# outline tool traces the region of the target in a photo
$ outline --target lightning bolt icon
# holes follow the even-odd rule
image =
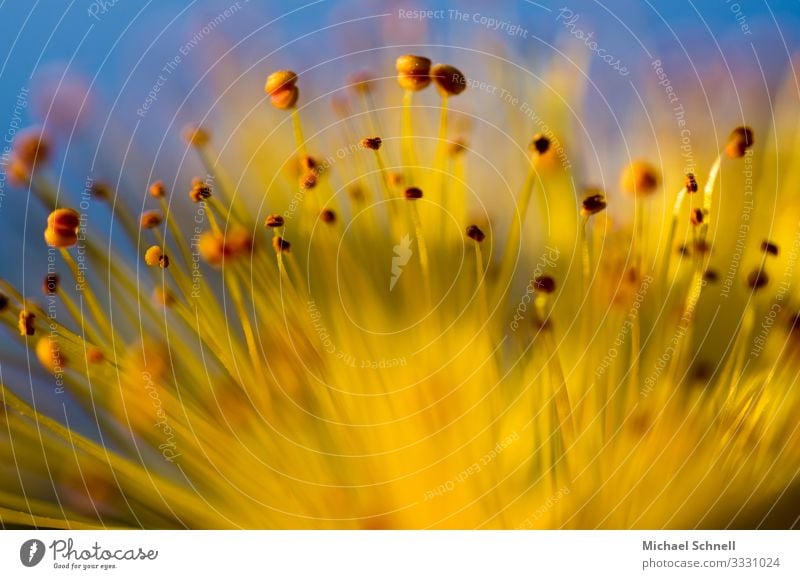
[[[403,271],[403,267],[408,263],[413,253],[410,248],[412,241],[409,235],[407,233],[401,240],[399,244],[395,245],[393,248],[395,256],[392,258],[391,277],[389,287],[390,291],[392,291]]]

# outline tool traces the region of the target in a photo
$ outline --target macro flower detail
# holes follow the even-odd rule
[[[792,527],[800,510],[783,496],[796,497],[800,431],[797,427],[800,319],[795,123],[769,123],[752,110],[796,111],[780,99],[795,86],[790,77],[773,103],[748,93],[734,117],[722,104],[710,119],[697,119],[713,100],[690,92],[654,53],[629,104],[612,107],[569,46],[547,60],[536,51],[515,63],[503,52],[419,42],[388,13],[370,17],[368,33],[398,36],[380,51],[361,50],[369,38],[355,17],[324,29],[352,51],[353,62],[322,50],[325,63],[308,64],[321,50],[272,33],[248,41],[269,56],[243,64],[247,51],[214,53],[236,43],[234,23],[216,19],[215,42],[182,45],[157,72],[156,89],[135,94],[131,128],[114,115],[79,114],[85,100],[100,110],[103,91],[86,83],[95,101],[42,89],[44,105],[9,148],[4,171],[18,198],[0,196],[5,226],[27,245],[0,280],[0,317],[6,330],[0,389],[0,524],[14,528],[285,529],[576,529]],[[466,19],[463,27],[533,42],[507,22],[494,28]],[[598,36],[583,59],[604,68],[607,38]],[[635,80],[634,54],[627,55],[626,91]]]

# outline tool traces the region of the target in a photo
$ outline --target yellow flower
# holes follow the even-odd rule
[[[796,316],[783,288],[794,280],[790,272],[792,223],[757,232],[764,243],[730,273],[717,257],[735,241],[719,208],[732,194],[719,175],[736,175],[755,153],[752,130],[741,126],[717,151],[701,196],[694,176],[666,160],[656,168],[640,160],[622,169],[622,182],[574,191],[583,176],[558,161],[578,139],[543,128],[518,139],[519,169],[500,176],[519,189],[512,208],[502,206],[497,176],[482,175],[467,140],[448,121],[448,98],[467,85],[459,69],[408,54],[395,61],[401,91],[353,90],[371,128],[382,126],[381,138],[350,135],[337,154],[304,137],[295,74],[284,70],[269,75],[264,89],[275,107],[290,111],[295,140],[253,165],[267,192],[233,181],[209,134],[224,135],[224,127],[191,125],[183,134],[206,171],[206,178],[169,187],[188,193],[194,203],[172,204],[163,180],[154,180],[144,195],[116,194],[114,211],[123,232],[106,239],[100,227],[73,210],[48,206],[51,176],[41,169],[29,186],[50,212],[45,237],[55,256],[39,303],[2,281],[0,318],[25,348],[36,329],[37,396],[69,396],[96,420],[104,442],[27,403],[14,383],[0,386],[0,457],[9,468],[0,473],[0,523],[43,527],[254,528],[552,528],[708,527],[755,523],[794,479],[799,453]],[[433,80],[441,92],[437,152],[424,144],[438,134],[410,97]],[[644,195],[661,189],[673,212],[635,198],[637,218],[626,217],[622,192]],[[736,325],[714,326],[716,302]],[[239,143],[242,150],[262,155],[260,138]],[[25,146],[25,160],[42,155],[38,140]],[[477,202],[469,193],[495,183]],[[791,164],[798,152],[781,150]]]

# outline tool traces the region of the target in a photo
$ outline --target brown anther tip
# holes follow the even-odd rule
[[[449,144],[448,151],[451,156],[456,156],[462,154],[468,150],[468,144],[466,140],[462,138],[458,138]]]
[[[729,158],[734,159],[743,157],[748,149],[753,146],[753,132],[751,128],[747,126],[737,126],[731,133],[725,148],[725,152]]]
[[[794,333],[800,331],[800,311],[789,316],[789,318],[786,322],[786,328],[790,333]]]
[[[656,191],[659,185],[660,180],[658,172],[651,164],[645,161],[638,160],[633,162],[625,168],[621,176],[621,187],[626,192],[638,196],[643,196],[648,195]]]
[[[272,214],[267,217],[265,221],[265,227],[274,228],[283,227],[285,223],[284,217],[278,214]]]
[[[693,208],[690,214],[690,221],[694,226],[698,226],[702,224],[704,220],[705,216],[705,211],[701,208]]]
[[[535,278],[532,283],[533,289],[542,293],[546,294],[550,294],[554,292],[556,288],[556,282],[552,277],[547,275],[543,275]]]
[[[691,253],[691,247],[686,244],[678,244],[675,249],[676,253],[677,253],[682,256],[689,256]]]
[[[779,256],[779,247],[773,243],[768,240],[761,241],[760,247],[762,252],[774,256]]]
[[[793,333],[800,332],[800,312],[790,315],[787,321],[787,327],[788,331]]]
[[[348,80],[350,87],[352,87],[355,92],[362,94],[369,93],[371,89],[372,75],[366,71],[361,71],[351,75]]]
[[[309,155],[303,155],[299,157],[299,163],[302,171],[316,171],[319,167],[319,162],[313,157]]]
[[[330,209],[323,209],[320,214],[320,218],[323,222],[327,224],[331,224],[335,223],[336,219],[336,215],[334,211]]]
[[[719,275],[715,270],[711,269],[707,269],[704,273],[703,278],[707,283],[716,283],[719,279]]]
[[[103,353],[98,347],[89,347],[86,353],[88,363],[97,364],[102,362],[106,359]]]
[[[378,151],[381,147],[382,143],[382,139],[379,137],[372,137],[370,138],[365,138],[361,140],[360,144],[362,148]]]
[[[253,240],[251,235],[246,229],[239,227],[235,227],[226,232],[223,242],[223,246],[226,257],[233,258],[243,255],[249,255],[253,249]]]
[[[697,239],[693,245],[693,249],[697,254],[701,255],[705,255],[711,251],[711,245],[708,241]]]
[[[397,187],[401,186],[404,182],[404,178],[402,174],[398,172],[392,172],[387,173],[387,177],[388,183],[392,186]]]
[[[769,282],[769,278],[765,271],[758,269],[750,272],[747,276],[746,282],[748,287],[754,290],[760,289],[766,286]]]
[[[157,198],[161,198],[165,197],[166,193],[166,189],[164,183],[159,180],[152,183],[149,188],[149,193],[152,197]]]
[[[6,170],[9,183],[16,188],[25,188],[29,185],[31,177],[29,168],[25,166],[23,162],[19,160],[16,156],[12,154],[8,161],[8,164]]]
[[[605,196],[601,193],[591,193],[584,198],[582,202],[581,214],[586,217],[596,214],[606,209],[607,205]]]
[[[202,181],[198,183],[197,182],[193,183],[193,186],[189,193],[189,196],[192,201],[196,203],[209,199],[212,195],[212,190],[210,186]]]
[[[18,327],[21,336],[32,336],[35,332],[35,314],[32,313],[25,310],[19,312]]]
[[[17,134],[13,140],[12,147],[15,159],[21,163],[27,169],[31,169],[36,165],[40,165],[47,162],[50,156],[50,145],[40,128],[30,128]]]
[[[273,247],[276,253],[289,252],[291,247],[290,243],[279,236],[274,236],[272,242]]]
[[[431,61],[427,58],[410,54],[401,56],[396,61],[396,69],[398,73],[398,82],[403,89],[411,91],[419,91],[427,87],[431,81],[430,75]]]
[[[105,201],[111,198],[111,194],[112,192],[111,188],[108,184],[101,182],[96,182],[91,185],[90,190],[90,194],[96,199]]]
[[[171,291],[160,287],[156,287],[153,292],[153,299],[156,304],[163,307],[168,307],[172,306],[175,302],[175,298]]]
[[[685,177],[685,187],[688,193],[696,193],[698,190],[698,184],[694,174],[692,173],[687,173]]]
[[[296,85],[297,81],[297,76],[293,71],[285,70],[281,70],[270,74],[267,78],[264,89],[266,93],[270,98],[271,104],[275,107],[282,110],[293,108],[295,106],[299,96],[299,91]]]
[[[0,312],[3,312],[7,308],[9,301],[8,297],[1,293],[0,294]]]
[[[140,227],[143,229],[152,229],[157,227],[163,222],[163,218],[160,212],[156,211],[148,211],[143,213],[140,219]]]
[[[404,195],[406,199],[412,200],[416,200],[422,198],[423,194],[422,190],[417,187],[410,187],[405,190]]]
[[[551,143],[550,139],[546,136],[542,134],[535,134],[529,146],[529,150],[533,153],[540,155],[544,154],[550,149]]]
[[[210,141],[210,133],[203,127],[199,125],[191,124],[185,127],[183,131],[183,136],[186,143],[191,146],[198,148],[205,147]]]
[[[56,273],[50,273],[45,276],[42,287],[44,295],[53,295],[57,293],[59,286],[60,276]]]
[[[444,64],[437,64],[432,67],[430,74],[436,84],[438,90],[442,96],[454,96],[463,92],[466,88],[467,84],[466,79],[462,72],[450,65]]]
[[[311,171],[306,173],[300,177],[299,184],[302,189],[312,189],[316,187],[318,183],[318,177],[316,171]]]
[[[222,233],[213,231],[206,231],[200,237],[197,245],[200,257],[208,263],[214,266],[220,265],[224,259],[233,259],[251,253],[253,249],[253,239],[249,232],[243,228],[232,228],[223,235]]]
[[[474,225],[469,225],[466,229],[466,235],[471,239],[479,243],[484,241],[485,237],[484,233],[478,226],[473,224]]]
[[[353,184],[347,188],[347,193],[350,200],[356,203],[364,202],[365,197],[363,189],[357,184]]]

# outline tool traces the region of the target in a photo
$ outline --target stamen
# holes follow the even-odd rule
[[[660,182],[660,178],[657,170],[650,163],[641,160],[637,160],[628,165],[623,172],[621,178],[621,186],[624,191],[635,196],[646,196],[655,192],[658,188]]]
[[[361,147],[372,150],[376,151],[380,149],[382,144],[381,138],[377,137],[370,138],[366,138],[362,139],[361,144],[360,142]]]
[[[24,309],[20,311],[18,321],[18,328],[21,336],[33,336],[35,332],[35,323],[36,315]]]
[[[471,225],[466,228],[466,235],[471,239],[479,243],[483,242],[485,238],[484,232],[476,225]]]
[[[323,209],[320,214],[320,218],[323,222],[327,224],[331,224],[335,223],[336,219],[336,214],[333,210],[329,209]]]
[[[401,87],[407,91],[416,92],[424,89],[430,84],[431,80],[430,74],[431,62],[428,58],[409,54],[397,58],[396,63],[396,68],[398,75],[397,79]]]
[[[145,253],[145,263],[150,267],[159,266],[163,269],[166,269],[169,265],[169,260],[168,255],[164,254],[160,246],[155,246],[155,245],[148,248]]]
[[[143,229],[153,229],[161,225],[163,218],[160,212],[156,211],[148,211],[143,213],[140,219],[140,227]]]
[[[753,132],[751,128],[747,126],[739,126],[732,131],[729,137],[725,150],[728,157],[732,159],[737,159],[743,157],[748,149],[752,148],[753,142]]]
[[[286,70],[282,70],[273,73],[268,76],[266,81],[264,90],[269,97],[272,105],[276,108],[283,110],[294,108],[299,96],[299,91],[296,86],[297,76],[293,71]]]
[[[185,127],[183,133],[184,139],[188,145],[200,149],[204,148],[209,144],[211,137],[209,132],[203,127],[199,125],[191,124]]]
[[[430,71],[430,75],[433,79],[441,96],[444,97],[459,95],[465,90],[467,85],[465,76],[456,68],[447,64],[436,64]]]
[[[779,247],[773,243],[768,240],[761,241],[760,247],[762,252],[774,256],[779,256]]]

